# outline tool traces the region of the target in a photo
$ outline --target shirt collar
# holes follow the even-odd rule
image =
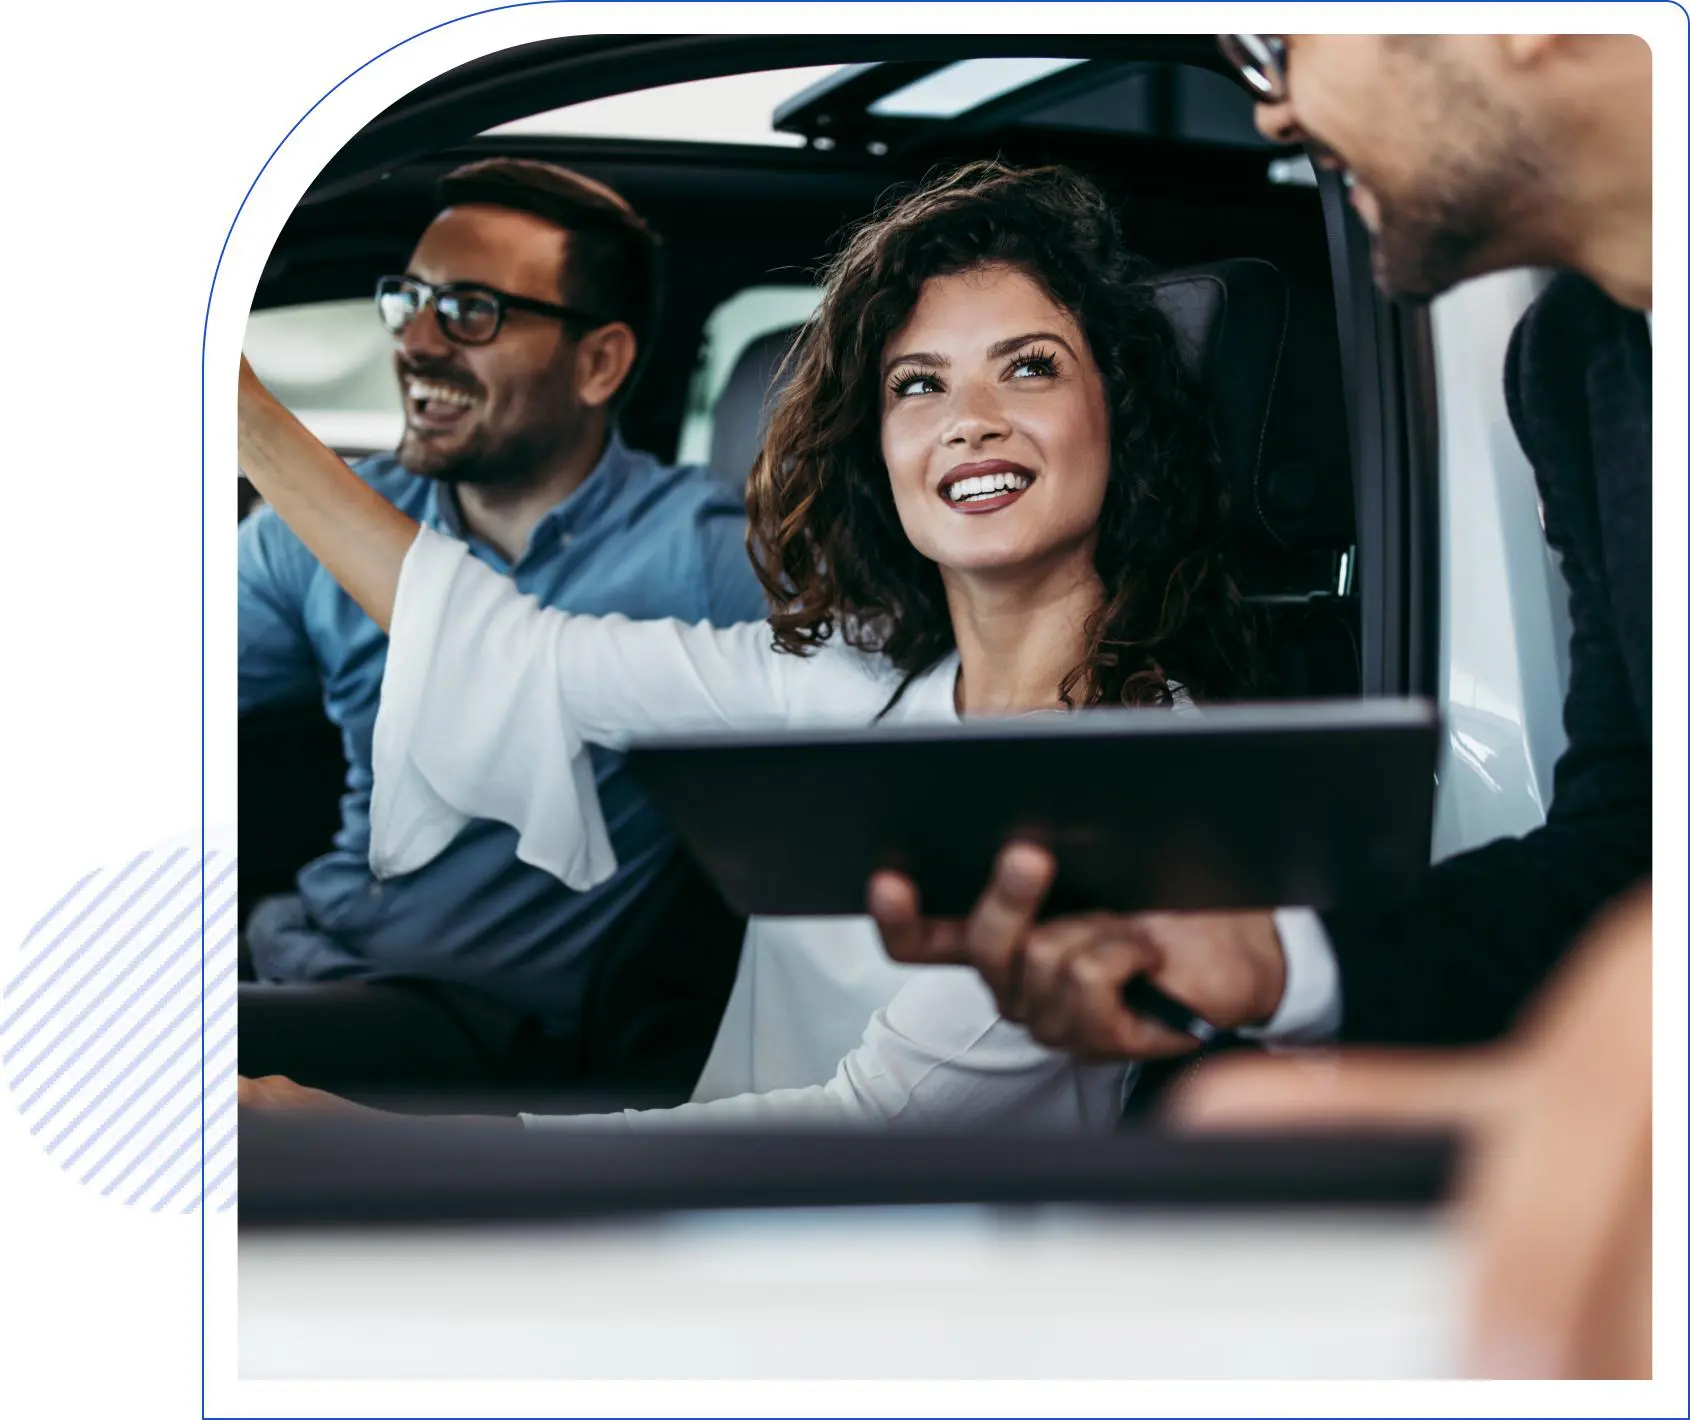
[[[616,429],[612,429],[600,459],[580,485],[539,519],[530,540],[530,552],[549,545],[557,536],[576,533],[613,508],[636,460]],[[467,543],[476,541],[466,533],[453,486],[431,480],[423,521],[430,527]]]

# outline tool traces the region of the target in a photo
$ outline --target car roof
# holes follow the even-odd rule
[[[653,359],[623,423],[646,448],[673,449],[699,339],[710,311],[740,289],[767,284],[807,284],[840,235],[893,191],[942,165],[993,155],[1024,163],[1063,162],[1090,172],[1118,195],[1129,242],[1158,264],[1182,264],[1243,254],[1226,246],[1246,234],[1250,251],[1294,266],[1321,222],[1314,192],[1272,179],[1281,157],[1253,137],[1248,96],[1226,69],[1210,36],[691,36],[575,37],[516,47],[460,66],[410,92],[354,136],[325,168],[283,228],[255,293],[254,310],[368,294],[377,276],[399,269],[434,211],[437,179],[460,163],[496,155],[535,157],[572,167],[622,193],[665,236],[668,292]],[[762,71],[809,69],[820,75],[771,103],[767,122],[786,144],[567,132],[569,103]],[[974,86],[972,103],[935,102],[932,84],[960,74]],[[704,109],[696,90],[690,111],[682,89],[673,109],[683,122]],[[983,84],[966,67],[995,60],[997,81]],[[927,114],[915,114],[925,82]],[[689,131],[710,131],[703,116]]]

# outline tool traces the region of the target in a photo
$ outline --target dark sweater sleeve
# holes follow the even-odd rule
[[[1572,622],[1570,683],[1563,713],[1568,746],[1555,767],[1553,800],[1544,825],[1521,838],[1501,840],[1434,866],[1412,906],[1386,913],[1346,910],[1323,919],[1338,959],[1343,1002],[1342,1037],[1359,1042],[1449,1044],[1483,1041],[1501,1035],[1603,904],[1649,873],[1651,858],[1651,754],[1649,729],[1636,712],[1610,604],[1592,464],[1582,360],[1572,355],[1592,333],[1555,321],[1554,288],[1515,332],[1508,351],[1506,387],[1511,420],[1538,478],[1549,542],[1561,556]]]

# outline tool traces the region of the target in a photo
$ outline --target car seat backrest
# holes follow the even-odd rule
[[[771,331],[748,344],[740,354],[714,406],[710,460],[712,472],[735,487],[744,486],[755,461],[776,398],[785,385],[780,366],[802,327],[796,325]]]
[[[1234,533],[1248,549],[1272,552],[1343,551],[1353,538],[1353,509],[1341,406],[1327,411],[1326,426],[1336,416],[1336,438],[1328,429],[1290,428],[1286,410],[1305,385],[1310,363],[1308,331],[1297,321],[1290,286],[1274,264],[1247,257],[1162,273],[1151,280],[1157,303],[1169,320],[1188,368],[1206,392],[1231,499]]]

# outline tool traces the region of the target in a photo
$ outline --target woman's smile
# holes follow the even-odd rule
[[[962,464],[942,477],[938,487],[939,497],[953,510],[966,514],[981,514],[994,512],[1015,504],[1033,485],[1038,476],[1024,465],[1006,460],[993,459]]]

